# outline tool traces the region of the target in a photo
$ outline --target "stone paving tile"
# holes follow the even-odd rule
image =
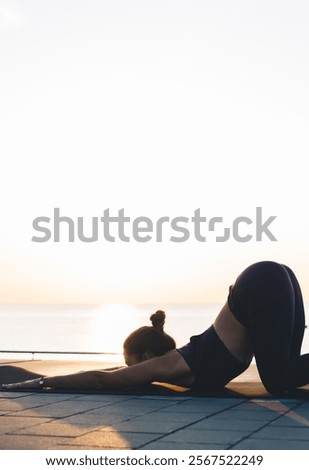
[[[275,420],[275,421],[271,422],[269,426],[272,427],[282,426],[291,427],[304,427],[308,428],[308,434],[309,432],[309,416],[308,419],[303,416],[302,413],[297,411],[291,411]]]
[[[140,409],[145,408],[147,408],[147,410],[164,408],[168,408],[179,403],[180,403],[181,406],[184,402],[179,402],[175,399],[176,400],[166,400],[159,398],[155,399],[145,399],[133,398],[124,402],[120,403],[119,406],[132,408],[136,407]]]
[[[183,423],[177,422],[169,422],[167,419],[159,424],[158,422],[153,422],[148,414],[147,417],[142,417],[125,421],[119,423],[115,423],[113,426],[114,429],[119,432],[127,432],[125,431],[134,432],[144,432],[157,433],[159,429],[160,433],[169,433],[183,427]],[[104,429],[101,430],[104,431]]]
[[[290,438],[294,440],[301,440],[306,441],[309,446],[309,431],[307,427],[303,428],[297,427],[290,428],[285,426],[283,427],[278,426],[274,427],[268,426],[254,433],[252,436],[255,439],[275,439],[277,440],[282,439],[286,440]]]
[[[42,406],[51,405],[61,403],[65,403],[65,406],[72,401],[67,398],[63,396],[55,397],[51,395],[47,396],[42,394],[34,394],[11,399],[0,399],[0,413],[3,414],[3,412],[15,412],[29,410],[34,410]]]
[[[89,410],[89,414],[104,414],[102,415],[108,414],[115,413],[119,415],[122,413],[125,417],[129,415],[133,417],[142,415],[150,413],[161,410],[161,411],[165,411],[165,410],[169,411],[170,407],[162,404],[163,403],[154,404],[156,403],[150,403],[139,406],[139,404],[135,402],[133,403],[129,402],[125,404],[123,403],[109,405],[95,409],[96,410]]]
[[[66,402],[65,403],[74,401],[70,397],[61,395],[62,396],[59,396],[51,394],[45,394],[41,393],[41,394],[30,395],[23,397],[19,397],[19,398],[15,400],[25,408],[44,405],[56,403]]]
[[[244,440],[234,446],[231,446],[230,449],[247,450],[309,450],[309,442],[296,440],[291,438],[292,439],[256,439],[252,437]]]
[[[248,431],[238,431],[214,430],[210,429],[204,430],[191,429],[191,426],[186,428],[175,432],[165,436],[160,440],[163,442],[176,442],[200,444],[220,444],[218,445],[234,444],[248,435]]]
[[[148,449],[155,450],[221,450],[226,449],[226,446],[223,444],[216,444],[216,447],[212,444],[201,443],[197,444],[191,443],[167,442],[163,442],[161,439],[146,445],[140,447],[139,449],[144,450]]]
[[[127,419],[131,418],[145,415],[153,412],[152,410],[148,411],[147,409],[141,409],[135,408],[131,409],[127,407],[125,408],[111,405],[111,406],[100,407],[94,410],[87,411],[87,415],[91,417],[91,416],[100,417],[98,416],[105,417],[110,417],[115,416],[123,419]]]
[[[23,410],[23,408],[19,403],[14,400],[0,400],[0,414],[6,414],[10,412],[17,412]]]
[[[186,396],[174,395],[169,396],[159,395],[161,396],[155,395],[143,395],[145,396],[141,396],[137,397],[141,400],[142,399],[158,399],[159,396],[160,400],[173,401],[181,402],[189,400],[191,400],[191,398],[190,396]]]
[[[288,413],[294,413],[293,409],[298,409],[298,405],[297,401],[293,400],[289,403],[282,403],[281,401],[275,400],[256,400],[252,401],[247,401],[228,410],[222,412],[217,415],[217,419],[227,419],[231,421],[238,420],[245,420],[250,421],[257,420],[266,422],[270,422],[278,419]]]
[[[79,398],[80,395],[76,393],[77,394],[62,392],[56,391],[58,392],[48,392],[44,393],[40,392],[39,394],[40,396],[49,397],[54,397],[58,399],[71,401]],[[33,395],[38,395],[38,393],[33,393]],[[92,396],[90,395],[85,395],[88,396]]]
[[[222,398],[214,397],[192,397],[189,401],[193,404],[203,405],[218,404],[219,401],[221,405],[226,405],[229,407],[236,405],[240,405],[248,402],[248,399],[244,398],[230,398],[220,397]]]
[[[294,412],[299,414],[300,415],[304,418],[308,420],[309,420],[309,409],[303,406],[299,406],[301,407],[298,407],[293,410]]]
[[[224,420],[220,419],[220,415],[216,415],[215,417],[207,418],[200,421],[191,425],[190,429],[197,429],[205,430],[210,429],[214,430],[237,431],[242,431],[251,432],[255,431],[264,426],[264,422],[259,420],[241,420],[237,419],[233,420],[229,419]]]
[[[115,403],[120,403],[126,401],[131,398],[131,396],[125,395],[110,395],[88,394],[83,394],[85,395],[80,395],[75,397],[74,400],[75,401],[97,402],[104,404]]]
[[[245,405],[250,405],[259,404],[257,405],[265,404],[269,405],[273,404],[276,406],[277,403],[285,404],[290,406],[293,405],[293,406],[304,402],[303,401],[302,399],[292,398],[264,398],[257,398],[253,399],[247,400],[242,403]]]
[[[154,433],[123,432],[119,433],[112,428],[99,431],[95,431],[78,438],[74,439],[74,445],[79,446],[93,446],[93,448],[104,448],[108,447],[116,449],[134,449],[146,444],[160,437],[164,434]]]
[[[72,451],[81,450],[97,450],[99,449],[92,447],[94,446],[83,446],[85,445],[81,446],[83,447],[75,446],[72,444],[54,444],[52,445],[47,447],[46,450],[68,450]],[[100,449],[101,450],[115,450],[115,447],[105,447],[101,446]]]
[[[16,399],[20,397],[23,397],[33,395],[33,393],[23,392],[17,392],[0,391],[0,400],[3,399]]]
[[[304,401],[306,402],[302,402],[299,407],[300,408],[304,410],[308,410],[309,412],[309,401]]]
[[[99,426],[82,425],[78,425],[68,424],[64,422],[59,422],[59,420],[55,420],[50,422],[32,426],[24,429],[18,429],[14,431],[10,432],[10,435],[29,435],[36,436],[34,435],[43,436],[51,436],[72,437],[81,436],[86,433],[94,431],[100,428]]]
[[[168,411],[175,413],[180,412],[178,413],[189,412],[197,412],[206,417],[211,415],[222,411],[230,408],[233,406],[223,403],[222,405],[218,399],[218,403],[204,403],[199,406],[196,401],[190,403],[186,402],[182,404],[176,404],[171,406]]]
[[[103,414],[90,414],[86,412],[85,413],[81,413],[67,417],[63,418],[59,418],[59,422],[63,421],[65,423],[75,425],[95,426],[99,427],[103,427],[113,425],[131,419],[131,415],[129,414],[125,416],[122,414],[110,413],[105,415]]]
[[[4,435],[0,437],[0,449],[5,450],[45,450],[49,448],[49,446],[61,444],[65,446],[67,441],[70,442],[66,438],[56,437],[57,438],[38,436],[28,436],[8,435]]]
[[[223,411],[216,415],[217,419],[234,421],[237,420],[246,420],[253,421],[251,420],[261,421],[267,423],[272,421],[282,415],[274,411],[262,411],[256,410],[248,411],[244,411],[233,408],[233,409]]]
[[[73,415],[77,413],[86,411],[95,410],[102,405],[93,402],[83,402],[67,400],[68,401],[63,401],[45,405],[41,405],[35,408],[24,409],[20,409],[17,415],[24,416],[43,416],[55,418],[59,418]],[[18,411],[18,410],[11,410],[14,411]]]
[[[275,412],[278,414],[282,414],[286,412],[291,408],[285,404],[283,404],[279,402],[269,401],[270,402],[265,401],[255,402],[248,401],[240,404],[234,407],[233,409],[236,410],[247,412],[255,412],[264,413]],[[294,403],[292,407],[296,406]]]
[[[6,416],[2,416],[0,422],[0,438],[1,440],[1,435],[6,434],[19,429],[26,428],[36,425],[48,422],[50,420],[47,418],[40,418],[38,417],[34,418],[30,417],[21,419],[17,417]]]
[[[199,412],[182,412],[184,413],[176,412],[171,412],[167,410],[160,411],[156,411],[146,415],[142,415],[142,419],[152,420],[151,421],[159,426],[163,421],[167,421],[173,423],[181,423],[184,425],[193,423],[203,418],[203,414]],[[139,418],[132,418],[137,420]]]

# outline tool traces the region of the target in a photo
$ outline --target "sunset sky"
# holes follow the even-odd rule
[[[309,302],[309,224],[308,220],[309,80],[309,5],[307,1],[155,0],[73,0],[0,0],[0,152],[1,158],[0,303],[111,303],[218,302],[225,299],[229,286],[242,269],[256,261],[268,259],[288,264],[298,276],[305,298]],[[162,216],[191,218],[197,208],[207,218],[222,216],[228,227],[237,216],[255,219],[256,207],[262,207],[263,219],[276,216],[270,227],[278,241],[271,241],[265,235],[261,240],[216,242],[212,232],[204,243],[192,237],[183,243],[171,243],[168,230],[162,242],[108,241],[101,237],[94,243],[69,242],[64,235],[61,241],[33,242],[33,219],[42,216],[52,218],[54,209],[59,207],[61,215],[75,219],[82,216],[89,230],[92,217],[102,217],[106,208],[115,216],[122,207],[131,220],[144,215],[154,222]],[[241,235],[254,234],[254,225],[241,227]]]

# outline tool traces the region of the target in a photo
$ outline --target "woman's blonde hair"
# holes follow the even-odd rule
[[[176,345],[175,340],[170,336],[164,332],[164,326],[166,317],[165,312],[161,310],[158,310],[150,316],[150,320],[153,326],[144,326],[134,331],[128,336],[124,342],[123,347],[126,353],[135,356],[138,360],[142,360],[143,354],[147,352],[155,356],[160,356],[173,349],[175,349]]]

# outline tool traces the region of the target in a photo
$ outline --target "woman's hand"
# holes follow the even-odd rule
[[[27,389],[36,390],[41,390],[42,388],[41,383],[40,385],[41,377],[40,377],[38,378],[37,378],[21,382],[6,384],[2,384],[1,388],[8,391],[13,390],[23,390]]]

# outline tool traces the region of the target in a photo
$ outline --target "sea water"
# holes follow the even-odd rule
[[[210,326],[221,308],[221,304],[192,304],[146,305],[113,304],[99,305],[76,305],[2,304],[0,308],[0,358],[27,356],[38,358],[47,357],[68,359],[70,354],[79,360],[88,359],[98,359],[106,361],[117,361],[121,357],[123,341],[131,331],[141,326],[150,325],[149,317],[156,309],[164,309],[167,315],[165,329],[176,341],[177,347],[184,345],[189,341],[190,336],[200,333]],[[306,328],[302,350],[303,354],[309,352],[309,334]],[[305,305],[307,313],[309,305]]]

